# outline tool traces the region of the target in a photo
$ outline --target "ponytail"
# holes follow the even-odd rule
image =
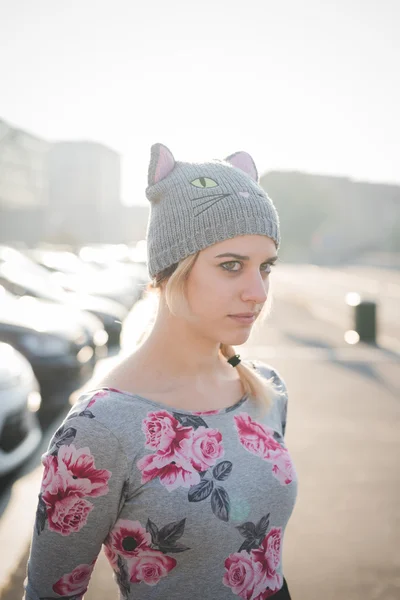
[[[261,403],[267,411],[271,408],[276,391],[273,384],[273,377],[266,379],[263,377],[250,365],[241,362],[235,367],[237,371],[245,393],[248,394]],[[235,349],[231,346],[224,344],[220,344],[220,353],[227,359],[228,359],[235,355],[236,353]]]

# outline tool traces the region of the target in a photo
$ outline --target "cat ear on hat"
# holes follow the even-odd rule
[[[252,157],[248,153],[243,151],[239,151],[231,155],[224,159],[225,161],[242,170],[254,180],[258,183],[258,172],[254,161]]]
[[[148,185],[151,186],[167,177],[175,167],[175,160],[173,155],[169,149],[164,145],[160,143],[157,143],[151,146],[151,156],[148,171]]]

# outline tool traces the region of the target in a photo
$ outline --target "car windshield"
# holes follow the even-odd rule
[[[36,296],[58,302],[66,301],[66,293],[53,279],[46,269],[38,265],[18,251],[12,248],[4,247],[0,247],[0,285],[16,295],[30,294]]]
[[[94,266],[86,264],[77,256],[71,252],[65,251],[40,251],[34,251],[32,257],[39,263],[48,269],[62,272],[66,274],[74,274],[93,275],[98,269]]]

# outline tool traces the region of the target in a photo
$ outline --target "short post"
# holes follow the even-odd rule
[[[376,345],[377,328],[376,323],[377,309],[376,302],[369,300],[363,300],[354,306],[355,330],[359,334],[360,341]]]

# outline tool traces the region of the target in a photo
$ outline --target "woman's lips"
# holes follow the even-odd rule
[[[257,315],[256,314],[253,314],[249,315],[228,315],[229,317],[239,323],[241,323],[247,325],[252,324],[255,320]]]

